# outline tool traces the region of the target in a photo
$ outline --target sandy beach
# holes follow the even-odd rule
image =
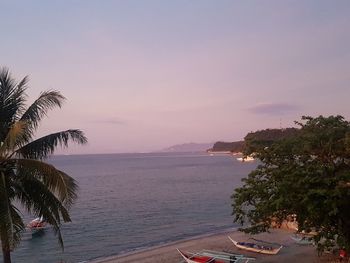
[[[159,263],[163,262],[172,263],[181,262],[182,259],[176,249],[180,249],[184,251],[195,252],[204,249],[223,251],[228,251],[235,253],[243,254],[249,257],[254,257],[257,259],[251,262],[276,262],[293,263],[297,260],[298,263],[309,262],[318,262],[323,261],[317,254],[316,250],[313,246],[301,245],[296,244],[290,237],[292,232],[288,230],[275,229],[268,233],[264,233],[253,236],[248,235],[238,231],[230,231],[226,233],[216,234],[209,236],[201,237],[185,241],[181,241],[167,245],[151,248],[146,250],[125,255],[116,256],[93,261],[93,263],[134,263],[138,262],[149,263]],[[228,235],[239,241],[247,241],[253,237],[262,240],[281,244],[284,246],[278,254],[272,256],[249,252],[237,249],[227,237]]]

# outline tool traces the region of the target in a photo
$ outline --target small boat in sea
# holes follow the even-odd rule
[[[238,161],[243,162],[251,162],[255,160],[254,158],[250,156],[245,156],[247,157],[240,157],[236,158]]]
[[[31,221],[27,224],[27,228],[32,231],[33,234],[43,230],[46,228],[46,223],[43,219],[43,217],[38,217]]]
[[[274,255],[278,253],[283,246],[281,246],[278,248],[274,248],[271,246],[264,245],[260,245],[255,243],[247,242],[239,242],[234,240],[230,237],[228,237],[233,243],[237,248],[241,249],[258,253],[266,254],[270,255]]]
[[[244,255],[240,254],[235,254],[226,252],[222,252],[209,250],[203,250],[197,253],[186,253],[177,249],[180,254],[187,263],[237,263],[242,262],[246,263],[250,261],[251,260],[255,260],[255,258],[249,257],[245,257]]]

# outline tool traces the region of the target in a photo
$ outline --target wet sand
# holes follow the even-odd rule
[[[229,251],[233,253],[243,254],[249,257],[255,257],[256,260],[250,262],[264,262],[303,263],[324,262],[324,260],[319,257],[314,247],[309,245],[297,245],[290,237],[292,230],[273,229],[270,233],[264,233],[257,235],[251,236],[238,231],[232,231],[224,233],[207,236],[185,241],[181,241],[174,243],[145,250],[131,253],[127,255],[121,255],[93,261],[93,263],[134,263],[138,262],[147,263],[176,263],[181,262],[182,258],[176,249],[178,249],[189,252],[195,252],[204,249],[222,251]],[[265,255],[246,251],[235,248],[233,244],[227,237],[228,235],[238,241],[248,241],[252,242],[251,238],[253,237],[257,239],[280,244],[284,246],[277,255]]]

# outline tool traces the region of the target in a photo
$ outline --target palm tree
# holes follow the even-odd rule
[[[25,228],[21,213],[15,204],[19,204],[28,212],[44,219],[48,223],[52,225],[58,237],[59,242],[63,249],[63,242],[60,230],[61,222],[67,222],[71,221],[68,211],[76,197],[77,185],[73,178],[44,161],[58,146],[67,147],[69,140],[82,145],[88,141],[81,130],[68,130],[55,133],[37,139],[33,138],[42,118],[46,116],[47,112],[56,107],[60,107],[65,99],[58,91],[43,91],[30,107],[25,107],[28,77],[23,78],[20,82],[16,82],[11,76],[7,68],[0,68],[0,234],[4,263],[11,263],[10,252],[20,243],[21,233]]]

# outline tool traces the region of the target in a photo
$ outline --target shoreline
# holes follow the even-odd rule
[[[93,263],[99,263],[108,262],[108,260],[112,260],[116,258],[121,258],[131,256],[135,254],[143,253],[148,251],[160,249],[164,247],[173,246],[185,242],[193,241],[206,238],[211,238],[209,237],[225,234],[230,234],[230,233],[238,231],[239,226],[234,226],[232,227],[225,228],[218,230],[204,233],[186,237],[171,241],[167,241],[163,242],[153,245],[145,246],[133,249],[129,251],[121,252],[117,254],[104,257],[101,257],[93,259],[80,262],[78,263],[86,263],[84,262]]]
[[[237,230],[237,228],[225,229],[220,233],[213,233],[205,234],[193,237],[146,248],[144,248],[117,255],[85,261],[91,263],[134,263],[138,262],[151,263],[160,263],[165,262],[172,263],[179,263],[182,259],[176,249],[178,248],[184,251],[197,252],[203,249],[222,251],[229,251],[233,253],[243,254],[249,257],[255,257],[257,262],[275,262],[294,263],[297,256],[299,262],[303,263],[312,262],[320,262],[322,258],[318,257],[316,250],[313,246],[298,245],[289,237],[294,231],[281,229],[274,229],[269,233],[262,233],[254,236],[248,235]],[[228,235],[239,241],[247,241],[253,237],[265,241],[284,245],[279,254],[273,256],[260,254],[237,249],[228,238]]]

